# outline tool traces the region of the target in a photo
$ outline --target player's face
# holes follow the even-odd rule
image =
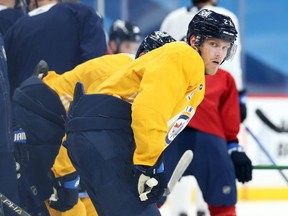
[[[200,53],[205,65],[205,74],[212,75],[214,75],[217,71],[219,69],[220,65],[226,56],[229,48],[231,44],[228,42],[219,39],[213,38],[206,38],[199,48]]]
[[[121,45],[120,43],[119,52],[122,53],[136,54],[137,50],[139,46],[139,43],[138,42],[128,41],[122,41]]]

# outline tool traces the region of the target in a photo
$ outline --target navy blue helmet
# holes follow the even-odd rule
[[[229,50],[225,59],[226,60],[230,58],[231,50],[234,50],[233,45],[237,37],[238,33],[232,20],[229,16],[226,16],[207,9],[203,9],[196,14],[190,22],[187,33],[187,43],[191,44],[190,43],[190,39],[192,35],[196,35],[196,40],[195,45],[200,46],[202,42],[203,42],[205,38],[215,38],[223,40],[231,43],[231,46]]]
[[[137,51],[135,58],[138,58],[141,52],[142,54],[142,52],[146,53],[152,50],[162,46],[167,43],[169,43],[177,40],[175,40],[175,39],[165,32],[157,31],[155,31],[153,32],[144,38]]]
[[[109,32],[109,40],[115,40],[121,42],[125,40],[130,41],[140,42],[141,38],[141,34],[140,29],[138,26],[131,23],[127,21],[120,20],[116,20],[112,25]]]

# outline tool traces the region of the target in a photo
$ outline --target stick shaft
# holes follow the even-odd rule
[[[4,195],[0,193],[0,201],[10,209],[18,215],[23,216],[32,216],[29,214],[17,205],[10,200]]]
[[[288,169],[288,166],[280,165],[257,165],[253,166],[253,169],[268,170],[277,170]]]
[[[174,170],[171,177],[168,182],[167,187],[164,193],[164,196],[168,196],[172,191],[177,183],[180,179],[190,164],[193,158],[193,152],[190,150],[186,150],[181,157]]]
[[[266,149],[265,147],[256,136],[247,126],[245,128],[255,141],[263,152],[274,166],[278,166],[277,165],[275,161]],[[281,175],[288,185],[288,179],[286,175],[285,175],[281,169],[278,169],[279,174]]]

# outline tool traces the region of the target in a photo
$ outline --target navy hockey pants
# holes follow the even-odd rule
[[[27,167],[19,180],[20,187],[23,191],[21,194],[21,199],[22,205],[32,212],[40,212],[36,209],[41,209],[44,205],[43,201],[49,198],[53,191],[52,186],[52,181],[49,177],[50,170],[53,165],[55,158],[58,153],[63,137],[65,133],[64,120],[66,113],[64,108],[57,94],[39,79],[35,76],[32,76],[24,81],[15,91],[13,97],[13,110],[14,118],[18,125],[25,131],[27,139],[27,147],[29,154],[29,161]],[[28,200],[30,202],[24,202]]]
[[[70,110],[67,116],[68,120],[66,127],[67,135],[67,143],[65,143],[70,158],[80,175],[82,183],[86,189],[99,215],[100,216],[161,216],[156,204],[145,204],[141,202],[138,196],[136,180],[133,177],[133,155],[135,146],[131,124],[131,105],[124,101],[114,97],[106,95],[85,95],[80,98]]]
[[[193,151],[194,155],[192,161],[184,175],[193,175],[196,179],[202,192],[204,199],[208,205],[219,206],[232,206],[236,204],[237,196],[234,167],[231,159],[227,151],[227,142],[223,139],[219,137],[199,131],[189,127],[186,127],[175,139],[164,152],[164,158],[165,170],[168,177],[170,177],[178,161],[184,152],[189,149]]]

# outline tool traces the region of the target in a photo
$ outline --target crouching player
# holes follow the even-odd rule
[[[61,120],[65,119],[65,113],[73,99],[73,93],[76,82],[85,82],[84,91],[93,83],[93,85],[100,84],[112,74],[116,72],[120,68],[134,60],[127,54],[119,54],[115,55],[108,55],[88,61],[78,66],[74,69],[59,76],[54,72],[49,72],[42,80],[34,76],[25,81],[16,91],[17,91],[13,98],[15,105],[15,114],[18,122],[24,130],[35,134],[30,134],[27,141],[29,145],[29,137],[37,137],[36,131],[29,129],[28,118],[30,113],[41,119],[47,120],[46,113],[42,113],[35,109],[31,110],[29,106],[23,104],[22,100],[28,100],[27,103],[32,101],[38,103],[51,113],[51,111],[56,110],[55,103],[60,106],[56,109],[62,111],[58,113],[54,112],[54,116],[58,116]],[[80,215],[78,210],[83,208],[78,207],[73,210],[69,211],[78,201],[78,191],[74,184],[79,180],[79,176],[66,155],[66,149],[61,147],[53,167],[53,179],[54,194],[50,200],[50,207],[62,212],[66,211],[68,215]],[[136,59],[143,54],[175,40],[165,33],[156,31],[146,37],[141,44],[137,52]],[[58,101],[55,101],[52,105],[47,99],[46,92],[34,91],[39,84],[49,92],[53,92]],[[59,142],[63,137],[64,134],[54,131],[54,135],[50,135],[55,139],[54,145],[59,148]],[[47,151],[42,151],[37,158],[45,163],[47,155]],[[31,176],[38,175],[35,170],[29,170]],[[50,187],[50,194],[40,200],[42,202],[50,196],[52,187]],[[50,162],[44,167],[52,167]],[[45,139],[44,130],[41,138]],[[55,153],[50,157],[55,159]],[[56,212],[50,209],[49,211],[56,214]],[[64,127],[63,121],[59,125]],[[51,125],[50,130],[53,130],[54,126]],[[48,178],[43,173],[42,177]],[[39,184],[38,190],[42,190]],[[47,187],[46,184],[41,187]],[[31,88],[31,91],[26,91]]]
[[[162,153],[166,147],[185,127],[193,116],[204,96],[205,80],[204,73],[214,75],[222,62],[230,53],[234,40],[237,32],[230,18],[208,10],[203,10],[194,17],[188,31],[198,32],[189,37],[189,45],[182,42],[173,42],[165,45],[128,64],[119,71],[111,76],[100,85],[95,86],[91,85],[86,95],[81,95],[80,90],[76,91],[76,95],[68,113],[66,132],[67,132],[67,140],[65,144],[72,162],[81,176],[82,182],[99,214],[104,216],[129,215],[134,216],[161,215],[155,203],[161,198],[166,187],[165,172],[162,161]],[[204,33],[202,25],[208,25],[215,31],[222,32],[224,37],[220,39]]]

